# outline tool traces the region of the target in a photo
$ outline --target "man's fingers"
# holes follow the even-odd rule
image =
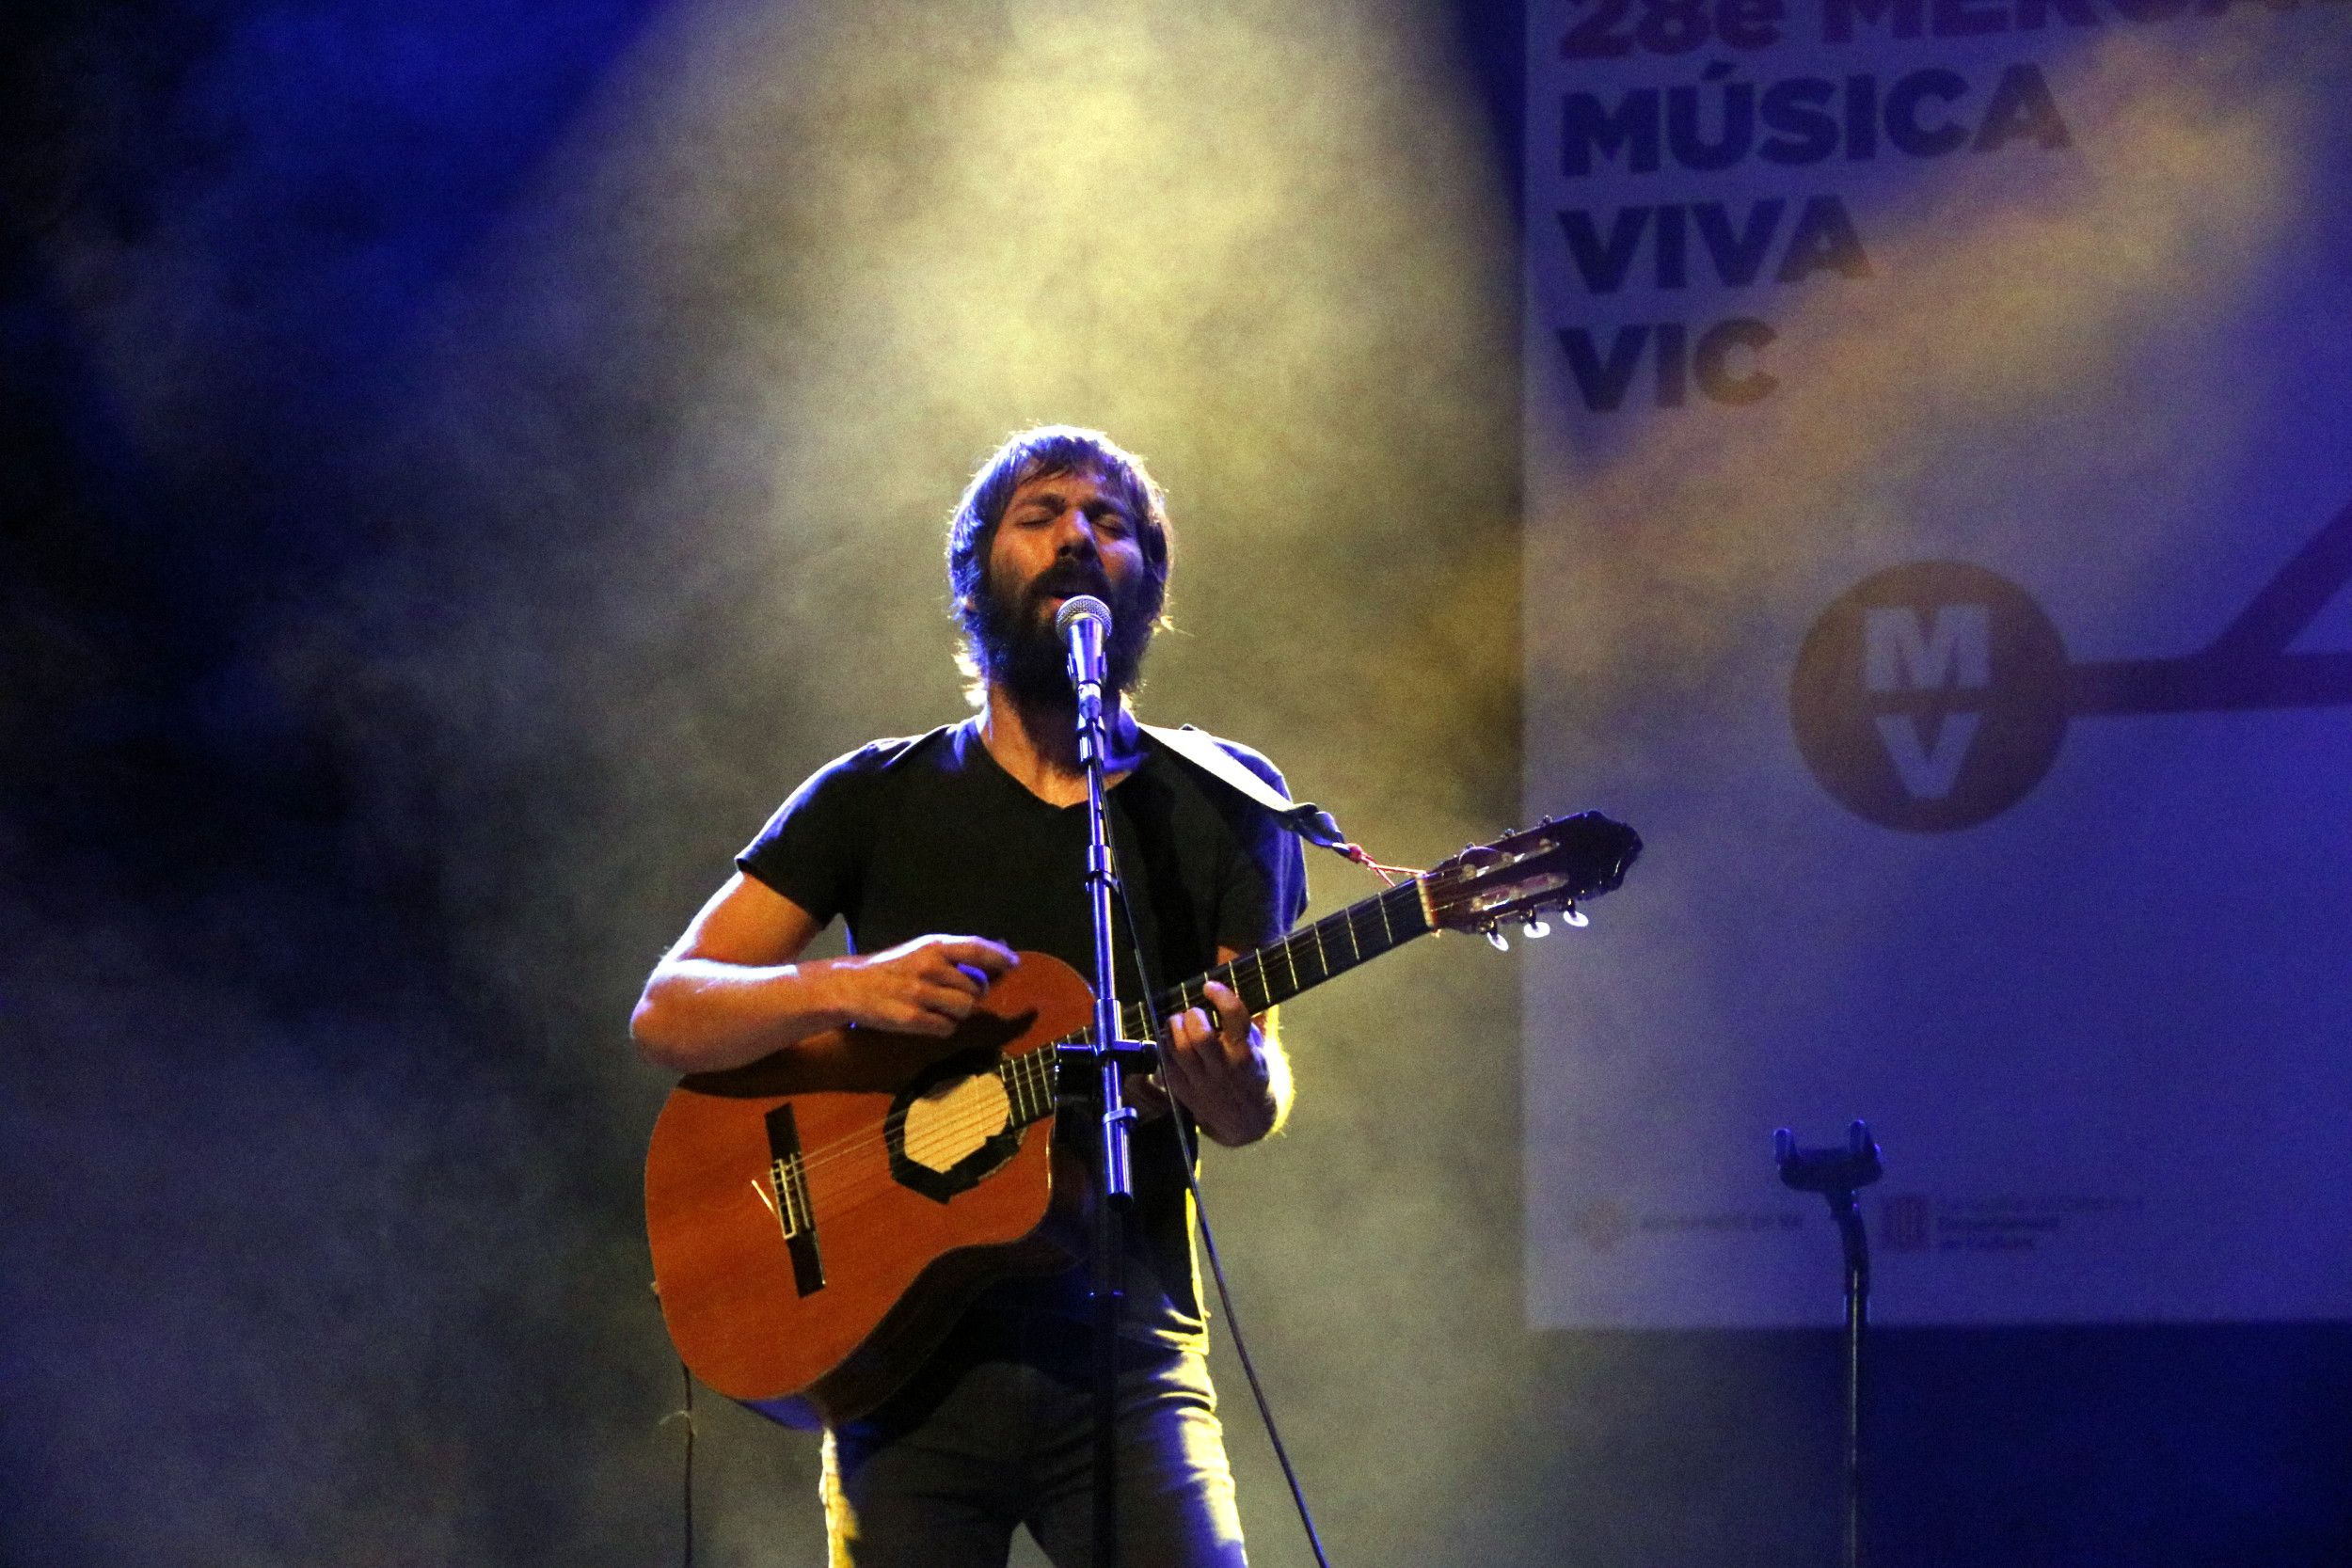
[[[932,1037],[947,1037],[977,1009],[977,997],[969,991],[945,983],[929,983],[918,980],[880,1005],[870,1022],[895,1032]]]
[[[1214,1021],[1205,1009],[1192,1008],[1177,1015],[1170,1022],[1170,1049],[1163,1053],[1171,1082],[1184,1087],[1196,1087],[1202,1084],[1210,1066],[1205,1060],[1205,1048],[1218,1036]]]
[[[960,1022],[975,1012],[978,995],[977,988],[972,986],[966,977],[958,973],[952,979],[932,984],[918,994],[919,1005],[948,1019],[951,1022]]]
[[[1200,1043],[1202,1039],[1202,1029],[1200,1025],[1200,1008],[1196,1007],[1169,1015],[1169,1039],[1160,1053],[1160,1060],[1170,1084],[1189,1084],[1200,1069],[1195,1060],[1200,1054]]]
[[[920,974],[921,980],[928,984],[952,990],[971,997],[977,997],[986,988],[990,978],[975,966],[948,962],[934,958],[927,962]]]
[[[946,1037],[953,1034],[958,1022],[943,1010],[914,1001],[894,1010],[895,1016],[884,1015],[883,1027],[898,1033],[932,1037]]]
[[[1245,1042],[1250,1021],[1245,1006],[1236,992],[1231,989],[1216,982],[1208,982],[1203,988],[1204,993],[1216,1010],[1215,1027],[1230,1046]]]
[[[946,940],[937,943],[936,951],[958,968],[977,970],[984,977],[983,984],[1000,977],[1018,963],[1017,954],[998,942],[976,937],[960,937]]]

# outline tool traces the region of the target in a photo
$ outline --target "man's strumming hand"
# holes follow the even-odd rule
[[[988,986],[1019,962],[1016,953],[1000,943],[979,937],[933,934],[869,955],[855,955],[827,963],[815,978],[827,1008],[848,1023],[915,1035],[946,1037],[976,1009]]]

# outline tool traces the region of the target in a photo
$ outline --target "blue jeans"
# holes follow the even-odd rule
[[[972,1313],[913,1382],[874,1413],[826,1434],[822,1487],[834,1568],[1003,1568],[1014,1529],[1025,1524],[1055,1568],[1089,1568],[1092,1557],[1092,1389],[1088,1329],[1049,1317],[981,1311]],[[1204,1358],[1195,1353],[1121,1341],[1118,1396],[1119,1568],[1246,1568],[1233,1486]]]

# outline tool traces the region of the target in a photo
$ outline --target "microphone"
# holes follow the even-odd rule
[[[1089,695],[1098,702],[1104,677],[1104,644],[1112,623],[1109,609],[1100,598],[1089,594],[1066,598],[1056,615],[1056,628],[1067,647],[1069,674],[1083,702]]]

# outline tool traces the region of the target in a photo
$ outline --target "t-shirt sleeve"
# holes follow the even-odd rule
[[[1301,840],[1263,811],[1251,809],[1238,836],[1238,854],[1225,880],[1216,919],[1216,942],[1221,946],[1247,951],[1290,931],[1302,917],[1308,903],[1307,877]],[[1267,759],[1248,747],[1219,741],[1234,758],[1287,797],[1288,791],[1280,771]]]
[[[739,868],[795,903],[822,924],[848,911],[863,875],[865,847],[871,843],[874,775],[867,749],[835,760],[801,784],[735,860]]]

